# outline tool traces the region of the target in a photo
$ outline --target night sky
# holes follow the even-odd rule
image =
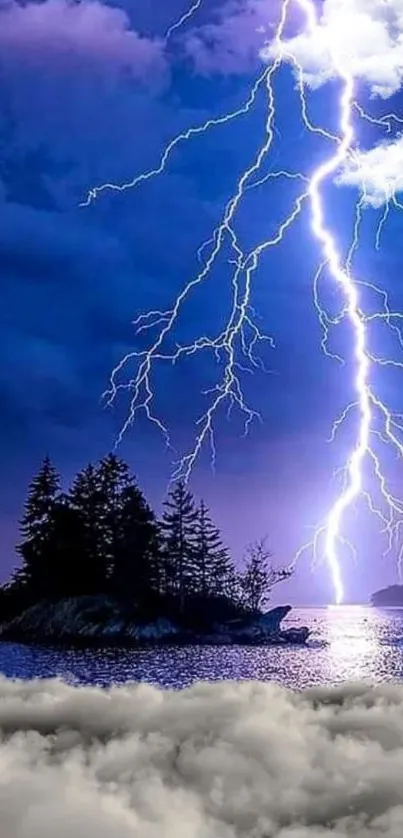
[[[157,164],[164,145],[179,131],[241,105],[262,65],[258,55],[267,37],[260,29],[270,24],[277,4],[268,0],[206,1],[191,21],[165,47],[163,34],[186,8],[185,0],[125,0],[119,3],[55,0],[19,3],[0,0],[0,256],[1,282],[0,331],[2,338],[0,437],[1,578],[6,578],[15,561],[13,547],[26,485],[45,454],[51,455],[67,483],[78,468],[110,451],[127,413],[124,394],[109,411],[100,403],[112,369],[125,352],[146,347],[147,337],[136,338],[131,321],[143,311],[170,307],[176,293],[198,270],[197,249],[212,233],[244,167],[250,163],[264,135],[264,98],[252,114],[177,149],[164,176],[123,194],[108,192],[86,209],[79,206],[90,187],[106,181],[122,182]],[[325,358],[320,351],[321,334],[312,298],[312,278],[321,258],[310,234],[309,213],[304,212],[282,247],[264,257],[255,281],[254,302],[260,327],[275,337],[276,349],[261,348],[266,371],[243,376],[249,404],[263,415],[245,440],[237,412],[228,420],[224,409],[216,421],[216,467],[213,475],[208,447],[202,451],[190,482],[196,496],[204,496],[237,560],[250,540],[266,533],[278,563],[288,562],[326,511],[335,492],[330,481],[333,469],[342,465],[350,437],[347,429],[333,446],[327,443],[334,419],[351,398],[351,368]],[[199,393],[214,385],[215,361],[205,353],[173,368],[161,364],[155,377],[157,410],[169,426],[177,451],[188,451],[205,398]],[[304,132],[290,68],[283,68],[276,82],[278,134],[268,166],[309,173],[328,151],[326,143]],[[359,275],[388,289],[395,309],[402,304],[402,218],[393,210],[385,228],[379,253],[373,245],[378,213],[372,209],[367,212],[357,264]],[[159,510],[172,469],[172,458],[157,430],[141,414],[120,447],[152,504]],[[348,599],[365,601],[373,589],[396,579],[393,558],[384,560],[367,515],[358,511],[349,521],[360,548],[356,562],[345,556]],[[236,227],[250,247],[273,233],[292,206],[296,185],[270,182],[246,196]],[[224,257],[180,324],[181,339],[213,331],[229,301],[230,274]],[[328,602],[332,592],[326,567],[311,573],[307,556],[280,599],[308,603]],[[356,194],[353,189],[329,188],[329,217],[342,245],[349,247]],[[331,84],[309,95],[315,119],[334,131],[338,87]],[[398,371],[385,369],[381,383],[397,410],[403,411],[402,381]],[[366,124],[358,125],[362,144],[373,142],[376,129]],[[387,111],[402,104],[398,94],[386,104]],[[371,111],[385,112],[385,104],[376,100]]]

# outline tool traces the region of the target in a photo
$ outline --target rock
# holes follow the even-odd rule
[[[180,629],[168,620],[164,618],[159,618],[154,622],[141,625],[130,623],[125,627],[125,636],[132,638],[140,642],[146,642],[153,641],[155,642],[177,637],[180,633]]]
[[[252,615],[241,620],[234,621],[224,626],[215,625],[213,633],[200,639],[200,642],[214,643],[218,645],[228,644],[237,645],[279,645],[287,643],[298,644],[305,643],[309,635],[309,629],[305,627],[295,627],[281,631],[281,623],[291,610],[291,605],[277,607],[265,613],[258,615]]]
[[[73,637],[80,640],[89,639],[100,637],[108,638],[119,635],[124,629],[124,619],[117,603],[112,599],[100,596],[84,596],[63,599],[53,602],[44,600],[30,607],[17,617],[0,627],[0,639],[23,639],[27,638],[41,642],[48,641],[63,641]]]
[[[264,632],[271,633],[277,633],[280,629],[280,625],[283,620],[289,613],[292,610],[290,604],[285,606],[279,606],[264,613],[255,619],[255,624],[261,627]]]
[[[280,632],[281,639],[288,643],[297,644],[305,644],[309,636],[309,629],[304,626],[302,627],[295,627],[284,630]]]
[[[55,602],[43,601],[29,608],[17,617],[0,627],[0,639],[6,639],[36,642],[79,642],[92,641],[121,644],[165,641],[176,636],[180,630],[169,621],[162,618],[147,624],[139,624],[128,620],[123,608],[114,599],[100,596],[89,596],[64,599]]]
[[[19,642],[53,644],[107,645],[128,646],[169,643],[211,645],[275,645],[287,643],[301,644],[306,642],[309,632],[307,628],[290,628],[281,632],[280,623],[292,608],[288,606],[277,607],[263,614],[250,616],[230,623],[213,625],[210,632],[196,633],[189,632],[163,617],[147,623],[136,621],[121,604],[112,598],[100,596],[84,596],[53,601],[43,601],[32,606],[17,617],[0,626],[0,640],[10,640]]]

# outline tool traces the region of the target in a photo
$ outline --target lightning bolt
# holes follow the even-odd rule
[[[372,115],[367,113],[363,107],[356,101],[352,101],[352,108],[356,110],[360,117],[369,123],[375,126],[385,128],[387,133],[390,134],[393,129],[393,124],[403,125],[403,119],[394,113],[385,114],[380,117],[375,117]]]
[[[327,224],[323,187],[329,180],[334,181],[343,166],[358,155],[353,114],[389,132],[402,120],[393,113],[377,118],[367,114],[357,101],[354,78],[340,64],[336,51],[331,57],[340,88],[338,133],[334,134],[310,121],[303,69],[283,38],[290,8],[295,3],[304,13],[308,30],[316,34],[319,25],[313,0],[283,0],[280,16],[271,47],[271,60],[255,81],[246,102],[235,110],[192,127],[174,137],[164,150],[157,166],[121,184],[105,183],[90,189],[81,206],[88,206],[104,192],[133,189],[166,171],[172,154],[181,143],[250,113],[263,93],[267,102],[265,136],[252,161],[240,177],[218,225],[208,240],[197,249],[201,269],[184,286],[171,308],[141,314],[134,322],[136,333],[156,333],[148,349],[126,353],[112,373],[106,397],[110,405],[122,389],[130,394],[130,408],[117,440],[118,444],[141,410],[163,432],[167,445],[171,445],[169,432],[163,420],[155,413],[152,377],[157,364],[164,362],[175,364],[182,359],[204,352],[212,352],[221,375],[216,385],[203,393],[209,400],[207,408],[198,419],[195,441],[191,450],[176,462],[172,478],[188,480],[195,464],[206,443],[210,445],[213,465],[216,458],[214,431],[216,417],[225,406],[228,417],[236,407],[244,417],[245,435],[259,413],[248,405],[243,394],[241,375],[265,366],[256,349],[264,342],[274,349],[274,339],[262,332],[257,323],[252,301],[253,281],[263,254],[280,245],[305,208],[309,207],[312,234],[320,250],[320,264],[313,282],[314,303],[322,330],[322,351],[343,364],[345,359],[330,348],[332,333],[341,323],[348,322],[353,342],[354,398],[334,424],[331,436],[332,442],[350,416],[356,421],[355,442],[345,464],[338,470],[342,476],[341,488],[325,520],[315,528],[314,537],[298,551],[292,565],[309,549],[315,564],[325,559],[330,572],[336,604],[344,600],[341,553],[347,550],[356,556],[356,549],[344,532],[345,517],[361,496],[388,536],[387,552],[396,548],[399,570],[403,559],[403,548],[399,549],[399,538],[403,523],[403,503],[389,487],[375,445],[388,446],[403,460],[403,418],[390,410],[375,392],[372,376],[373,368],[387,366],[403,368],[403,362],[376,356],[370,349],[370,324],[385,323],[403,349],[403,334],[399,326],[403,313],[391,310],[387,293],[370,282],[354,276],[353,263],[360,239],[360,230],[366,203],[365,183],[357,204],[351,245],[345,257],[341,253],[336,237]],[[276,73],[284,62],[291,65],[296,77],[302,120],[306,130],[321,137],[334,146],[331,155],[310,175],[284,170],[264,172],[263,168],[274,144],[276,111],[274,84]],[[169,350],[178,320],[188,300],[210,279],[215,262],[226,254],[231,270],[231,303],[228,318],[216,335],[201,335],[192,342]],[[272,235],[248,252],[241,243],[236,228],[237,214],[246,194],[278,178],[301,185],[289,212]],[[338,315],[330,315],[321,301],[321,286],[325,276],[340,290],[343,302]],[[376,235],[376,247],[380,247],[381,234],[393,204],[397,209],[403,208],[393,193],[387,195]],[[364,304],[365,293],[381,300],[381,308],[367,314]],[[202,5],[198,0],[167,33],[167,38]],[[365,485],[365,463],[370,467],[377,489],[377,498]],[[122,374],[133,363],[137,366],[129,380],[122,381]]]
[[[168,29],[165,35],[165,43],[167,43],[174,33],[193,17],[193,16],[200,8],[202,4],[203,0],[196,0],[184,14],[180,17],[178,21],[174,22]]]

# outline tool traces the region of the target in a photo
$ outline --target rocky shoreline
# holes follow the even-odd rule
[[[264,613],[232,620],[225,623],[214,623],[206,631],[198,632],[184,627],[164,617],[149,621],[138,621],[127,615],[121,605],[111,598],[86,596],[60,600],[56,602],[42,601],[32,606],[13,619],[0,624],[0,641],[18,642],[28,645],[64,645],[85,647],[104,646],[113,646],[121,648],[168,645],[268,645],[304,645],[309,637],[308,627],[297,627],[281,628],[281,623],[291,610],[291,606],[280,606]]]

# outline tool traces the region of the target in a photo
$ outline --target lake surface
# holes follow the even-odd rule
[[[198,647],[154,649],[135,651],[105,649],[96,651],[58,650],[30,647],[9,643],[0,643],[0,673],[9,677],[25,678],[61,676],[66,680],[89,684],[105,685],[130,681],[145,681],[165,687],[184,687],[198,680],[245,679],[274,680],[286,686],[298,689],[317,684],[335,684],[348,680],[369,680],[376,683],[392,680],[403,680],[403,609],[391,609],[377,610],[366,607],[339,606],[316,609],[294,609],[282,625],[308,625],[312,630],[312,635],[306,647]]]

